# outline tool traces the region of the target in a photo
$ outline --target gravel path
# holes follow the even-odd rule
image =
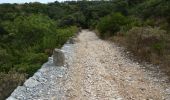
[[[100,39],[95,35],[95,33],[85,30],[78,36],[78,38],[79,42],[75,45],[75,59],[73,65],[70,67],[69,72],[69,79],[66,85],[67,91],[66,95],[69,100],[165,100],[170,100],[168,96],[169,93],[170,95],[170,91],[168,91],[168,85],[165,83],[160,82],[149,75],[150,73],[141,68],[139,64],[134,62],[122,55],[122,53],[121,48],[112,43],[107,42]]]
[[[95,35],[95,33],[87,30],[83,30],[77,38],[77,42],[74,44],[65,44],[62,49],[65,53],[67,65],[58,67],[53,65],[52,57],[50,57],[49,61],[43,65],[41,69],[32,77],[25,82],[23,86],[19,86],[11,95],[7,100],[170,100],[170,87],[169,83],[166,83],[164,79],[159,79],[153,76],[152,72],[143,69],[143,66],[131,60],[124,55],[122,48],[112,43],[107,42],[100,39]]]

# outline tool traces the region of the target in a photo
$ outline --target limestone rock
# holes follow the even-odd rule
[[[40,83],[32,78],[30,78],[23,84],[27,87],[34,87],[38,85],[39,83],[40,85]]]
[[[57,66],[64,66],[65,62],[65,57],[63,52],[59,49],[55,49],[53,53],[53,63]]]
[[[12,97],[10,97],[5,100],[19,100],[15,98],[11,96]]]

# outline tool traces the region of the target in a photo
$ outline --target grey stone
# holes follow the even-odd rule
[[[63,52],[59,49],[55,49],[53,53],[53,63],[57,66],[64,66],[65,62],[65,57]]]
[[[166,89],[167,94],[170,94],[170,87]]]
[[[12,96],[14,97],[18,95],[25,95],[26,89],[26,88],[22,86],[18,86],[11,95]]]
[[[48,58],[48,63],[53,63],[53,58],[51,57]]]
[[[34,87],[38,85],[39,83],[40,85],[40,83],[32,78],[30,78],[23,84],[27,87]]]
[[[19,100],[11,96],[5,100]]]

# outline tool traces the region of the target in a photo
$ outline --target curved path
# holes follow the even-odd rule
[[[170,100],[170,85],[164,81],[152,76],[153,73],[142,68],[145,66],[143,66],[131,60],[125,56],[123,51],[121,47],[116,46],[115,44],[104,41],[98,38],[95,33],[87,30],[83,30],[77,38],[77,42],[74,44],[66,44],[62,49],[65,53],[67,60],[68,66],[58,67],[54,66],[51,59],[45,64],[44,64],[40,70],[32,77],[25,82],[23,86],[19,86],[11,95],[7,100]]]

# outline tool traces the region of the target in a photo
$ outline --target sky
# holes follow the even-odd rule
[[[58,2],[62,1],[66,1],[64,0],[0,0],[0,3],[24,3],[28,2],[27,3],[32,2],[36,2],[47,3],[49,2],[60,1]]]

